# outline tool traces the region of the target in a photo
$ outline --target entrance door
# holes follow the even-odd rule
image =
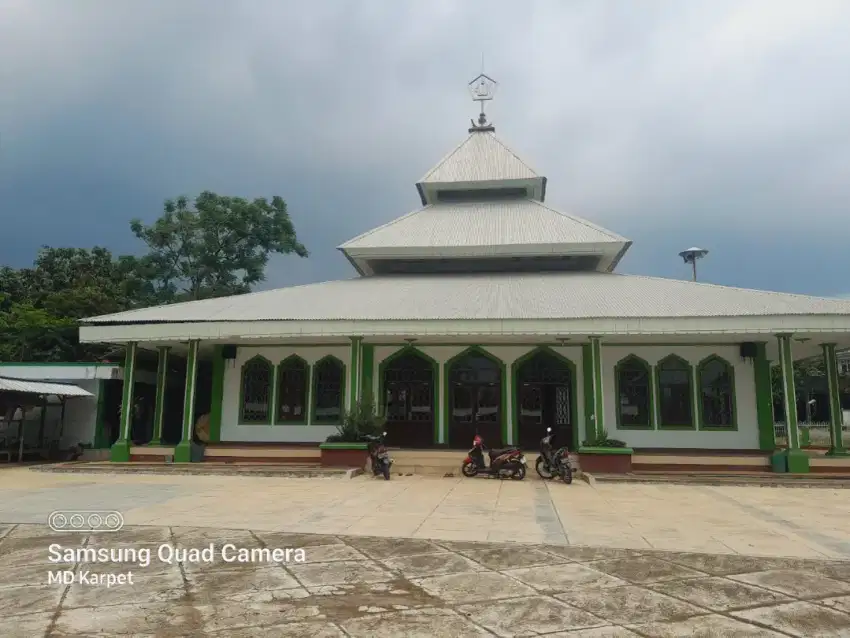
[[[434,446],[434,376],[432,363],[420,356],[414,351],[400,356],[388,364],[384,371],[383,380],[386,422],[387,444],[393,446],[416,448],[424,448]]]
[[[538,449],[540,441],[545,435],[547,427],[551,427],[556,437],[554,442],[556,446],[573,446],[572,399],[572,374],[569,364],[542,350],[522,364],[517,375],[518,434],[520,446],[529,450]]]
[[[501,391],[502,383],[501,366],[483,355],[470,354],[453,364],[448,372],[449,378],[449,445],[454,448],[470,449],[475,434],[482,436],[486,448],[498,448],[503,446],[501,427],[502,419]]]

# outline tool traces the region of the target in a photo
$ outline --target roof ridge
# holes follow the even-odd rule
[[[344,250],[346,246],[354,242],[393,225],[407,218],[422,212],[434,206],[430,204],[425,205],[425,206],[402,215],[390,221],[369,230],[359,235],[354,237],[339,245],[336,249]]]
[[[842,304],[846,304],[850,309],[850,300],[833,297],[826,297],[817,295],[750,288],[720,284],[708,282],[646,275],[613,272],[608,274],[624,277],[637,278],[670,282],[679,282],[688,285],[717,288],[728,290],[733,290],[751,293],[755,292],[768,295],[809,299],[814,299]]]
[[[509,146],[493,133],[490,134],[493,140],[500,145],[509,153],[521,164],[526,168],[540,178],[540,175],[538,171],[524,160]]]
[[[469,142],[476,133],[471,133],[453,149],[434,165],[417,183],[423,183],[466,144]]]
[[[603,227],[597,225],[590,221],[578,216],[560,211],[538,200],[530,200],[536,204],[556,214],[567,218],[577,223],[607,235],[613,239],[620,241],[629,241],[628,239]]]

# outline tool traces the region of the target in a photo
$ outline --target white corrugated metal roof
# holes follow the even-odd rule
[[[270,320],[316,321],[337,320],[405,320],[659,318],[774,316],[795,315],[850,315],[850,301],[727,287],[698,282],[596,272],[566,272],[558,273],[376,276],[291,287],[236,296],[149,308],[88,319],[85,323],[191,322]]]
[[[518,200],[429,205],[367,232],[341,245],[341,250],[354,250],[366,248],[443,247],[527,245],[544,244],[613,243],[626,243],[630,240],[580,218],[559,212],[535,200],[522,199]]]
[[[539,178],[539,175],[491,132],[474,132],[464,141],[445,157],[421,179],[419,183],[438,183],[528,179]]]
[[[95,395],[77,386],[69,384],[56,383],[36,381],[15,379],[4,377],[0,377],[0,391],[7,391],[43,395],[50,395],[72,397],[91,397]]]

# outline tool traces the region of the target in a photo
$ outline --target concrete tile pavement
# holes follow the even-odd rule
[[[209,563],[153,561],[149,564],[72,562],[64,567],[76,576],[75,582],[47,584],[47,543],[56,539],[56,533],[37,525],[11,525],[0,540],[0,554],[6,578],[0,592],[0,610],[4,615],[3,636],[200,636],[365,637],[454,638],[458,636],[546,636],[562,638],[594,638],[756,636],[846,636],[850,628],[850,561],[708,555],[559,545],[528,545],[416,540],[354,536],[291,534],[259,530],[176,527],[128,527],[111,536],[130,546],[165,540],[177,547],[232,542],[246,549],[303,546],[306,561],[230,563],[221,555]],[[132,583],[108,588],[82,582],[82,573],[118,573],[130,569],[136,574]],[[64,534],[64,546],[103,546],[102,534]],[[27,579],[33,569],[41,574],[39,582]],[[39,544],[44,550],[40,556],[29,551]]]
[[[597,484],[499,480],[483,478],[394,477],[390,482],[364,477],[347,480],[319,480],[265,477],[48,474],[21,468],[0,469],[0,523],[44,523],[49,512],[60,509],[115,509],[122,512],[128,525],[184,526],[466,541],[512,542],[712,553],[819,558],[850,558],[850,508],[846,506],[847,490],[687,485]]]

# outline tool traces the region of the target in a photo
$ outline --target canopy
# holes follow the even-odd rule
[[[77,386],[70,384],[24,380],[5,377],[0,377],[0,391],[16,392],[28,394],[47,395],[53,395],[63,397],[91,397],[95,395]]]

